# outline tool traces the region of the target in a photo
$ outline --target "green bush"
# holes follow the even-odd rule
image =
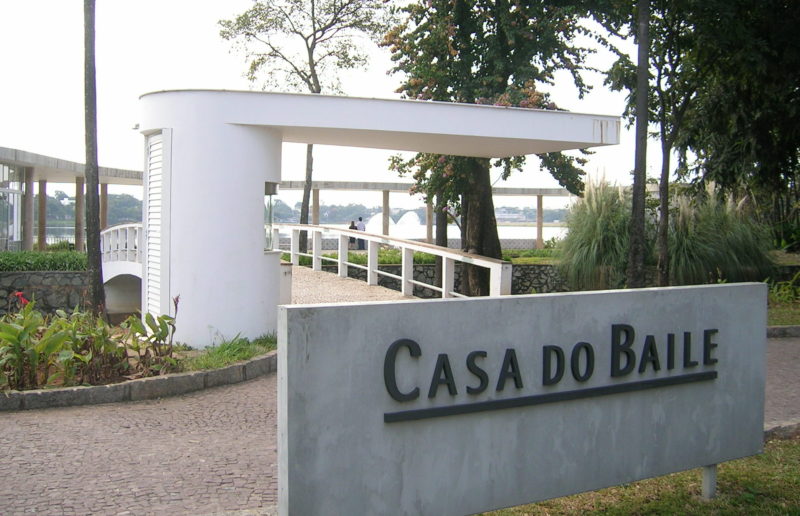
[[[690,197],[686,194],[673,195],[669,232],[670,284],[677,285],[712,283],[723,281],[762,281],[771,275],[773,264],[769,254],[770,246],[769,230],[747,212],[745,205],[712,193],[697,197]],[[576,290],[624,287],[627,262],[630,212],[630,195],[603,183],[598,185],[587,185],[586,196],[573,207],[568,216],[568,235],[562,242],[561,271],[570,287]],[[655,216],[648,211],[645,235],[646,239],[645,262],[650,265],[655,264]]]
[[[631,204],[630,196],[624,189],[614,187],[604,182],[595,185],[589,182],[586,186],[585,197],[574,205],[567,216],[568,232],[561,245],[561,272],[570,288],[581,290],[620,288],[624,286],[627,261]]]
[[[681,195],[676,198],[674,213],[670,221],[669,249],[670,257],[670,283],[677,285],[711,283],[722,281],[734,282],[743,281],[762,281],[771,275],[774,266],[769,255],[771,240],[768,228],[749,215],[743,202],[737,202],[712,193],[698,198]]]
[[[21,251],[17,252],[0,252],[0,272],[25,271],[82,271],[87,269],[87,259],[86,254],[73,251],[41,252],[32,251]]]

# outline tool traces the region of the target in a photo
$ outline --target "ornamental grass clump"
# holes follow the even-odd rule
[[[574,205],[567,216],[568,232],[561,245],[561,272],[570,288],[577,290],[591,290],[623,287],[625,280],[625,270],[627,262],[630,213],[630,196],[624,189],[614,187],[605,182],[593,183],[587,182],[584,197]]]
[[[699,284],[720,282],[763,281],[772,274],[773,264],[769,254],[771,243],[769,230],[747,211],[747,202],[739,201],[711,192],[700,197],[678,196],[675,201],[674,215],[671,219],[669,239],[670,267],[670,282],[674,285]]]

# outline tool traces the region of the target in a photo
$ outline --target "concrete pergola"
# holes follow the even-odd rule
[[[46,221],[46,189],[48,181],[56,183],[74,183],[76,192],[75,219],[75,249],[84,249],[84,202],[85,164],[78,163],[11,148],[0,147],[0,164],[19,168],[24,171],[24,180],[22,214],[22,250],[33,250],[34,196],[34,183],[38,182],[39,201],[38,206],[38,216],[40,221]],[[104,167],[99,167],[100,195],[100,223],[102,228],[107,227],[107,184],[134,185],[142,185],[142,172],[138,171]],[[46,224],[39,223],[37,239],[39,248],[43,249],[46,243]]]
[[[145,185],[145,255],[142,312],[174,315],[173,298],[181,296],[176,339],[202,347],[221,337],[231,338],[237,334],[250,338],[276,330],[280,253],[263,250],[264,232],[264,190],[281,182],[281,151],[283,142],[309,143],[412,151],[491,158],[543,153],[619,143],[620,117],[489,106],[398,100],[386,100],[292,94],[198,90],[152,92],[141,97],[140,131],[146,136]]]
[[[320,191],[324,190],[353,191],[382,191],[382,234],[388,235],[390,224],[390,205],[389,198],[391,192],[410,193],[411,183],[367,182],[327,181],[312,181],[311,224],[318,225],[320,221],[319,211],[320,205]],[[537,248],[543,248],[544,244],[543,237],[543,197],[570,197],[571,193],[563,188],[492,187],[493,196],[523,196],[536,197],[537,221],[536,220],[537,233],[536,244]],[[429,243],[433,243],[433,206],[429,201],[426,206],[426,239]],[[304,181],[284,181],[280,183],[280,189],[291,190],[304,190]]]

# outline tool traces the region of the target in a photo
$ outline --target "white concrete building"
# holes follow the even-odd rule
[[[250,338],[276,330],[276,310],[279,294],[279,253],[264,250],[264,184],[281,182],[281,147],[283,142],[311,143],[426,152],[492,158],[532,154],[619,143],[619,117],[500,107],[446,103],[249,92],[185,90],[150,93],[142,96],[140,130],[146,138],[145,183],[145,220],[146,250],[143,280],[142,312],[173,314],[172,299],[180,295],[177,340],[206,347],[219,335],[232,339],[237,333]]]

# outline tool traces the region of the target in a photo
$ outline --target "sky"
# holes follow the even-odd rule
[[[244,79],[245,57],[219,36],[218,20],[231,18],[247,9],[253,0],[96,0],[96,52],[98,119],[98,158],[101,166],[142,170],[144,138],[136,130],[139,96],[147,92],[174,89],[220,89],[237,90],[260,89]],[[0,56],[4,73],[0,85],[0,145],[77,162],[84,162],[83,57],[83,2],[79,0],[0,0]],[[315,146],[315,180],[383,181],[408,181],[387,170],[387,158],[394,152],[324,146]],[[586,75],[595,90],[580,100],[567,74],[558,76],[555,87],[544,88],[559,106],[577,112],[620,116],[624,108],[625,95],[604,88],[600,74]],[[342,75],[342,91],[349,96],[376,98],[398,98],[399,77],[386,75],[392,63],[385,49],[369,48],[372,58],[368,69]],[[629,184],[634,154],[634,131],[623,126],[620,145],[598,148],[585,169],[594,177],[603,177],[618,184]],[[506,183],[497,179],[496,186],[531,187],[558,187],[548,172],[539,169],[534,158],[522,173],[515,173]],[[299,180],[304,177],[305,145],[284,143],[282,179]],[[322,204],[362,203],[368,206],[381,205],[380,192],[362,194],[322,192]],[[412,208],[422,204],[421,198],[393,192],[391,206]],[[648,175],[654,175],[660,158],[657,146],[651,141],[648,152]],[[535,200],[504,197],[495,200],[496,205],[516,206],[531,205]],[[301,192],[282,192],[280,198],[291,205],[300,200]],[[128,193],[141,197],[140,188],[110,187],[110,193]],[[601,69],[608,65],[611,57],[601,53],[591,63]],[[72,194],[72,185],[49,185],[48,194],[60,189]],[[560,201],[552,199],[544,207],[556,206]]]

